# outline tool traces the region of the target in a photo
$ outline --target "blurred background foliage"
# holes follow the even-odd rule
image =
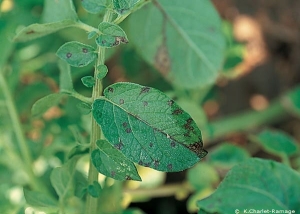
[[[188,171],[167,174],[139,166],[139,172],[144,182],[129,181],[122,184],[103,177],[101,181],[105,190],[101,192],[101,205],[106,213],[113,213],[128,207],[140,207],[140,209],[128,209],[125,213],[158,213],[197,213],[196,202],[212,193],[229,170],[235,165],[251,157],[260,157],[282,162],[300,172],[299,133],[300,91],[297,87],[300,79],[299,48],[299,18],[299,2],[289,1],[283,4],[271,1],[243,1],[227,0],[222,2],[213,1],[223,19],[222,26],[226,42],[225,58],[223,67],[216,84],[194,89],[184,89],[175,87],[154,68],[146,63],[132,44],[109,50],[107,56],[108,76],[104,80],[104,86],[119,81],[129,81],[157,88],[165,92],[174,99],[192,116],[203,133],[205,149],[210,151],[206,159]],[[78,101],[72,97],[64,98],[57,106],[50,108],[41,118],[33,118],[30,111],[33,104],[40,98],[59,90],[59,73],[58,58],[54,55],[58,48],[66,42],[75,40],[87,44],[93,45],[94,41],[88,40],[86,32],[73,28],[68,28],[35,40],[22,43],[14,43],[12,39],[16,32],[28,25],[45,21],[43,14],[44,0],[0,0],[1,9],[0,20],[0,71],[5,78],[19,117],[21,126],[31,153],[34,165],[34,171],[46,185],[53,196],[58,197],[50,183],[50,174],[53,169],[65,163],[73,147],[87,144],[90,130],[90,119],[77,108]],[[20,156],[22,152],[15,133],[14,123],[8,110],[9,106],[4,91],[0,91],[0,213],[33,213],[34,209],[25,204],[22,188],[30,183],[29,178],[24,171]],[[69,201],[70,206],[76,204],[77,211],[70,209],[70,213],[82,213],[83,203],[77,198],[85,198],[86,190],[87,156],[78,162],[76,169],[77,190],[76,197]],[[82,68],[72,68],[72,76],[75,88],[79,92],[88,97],[92,92],[81,84],[80,77],[93,74],[93,65]],[[103,16],[89,14],[83,9],[79,0],[73,1],[80,20],[96,27]],[[115,207],[104,201],[114,201]],[[123,25],[125,29],[128,24],[126,19]]]

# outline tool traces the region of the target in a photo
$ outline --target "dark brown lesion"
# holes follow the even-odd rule
[[[27,35],[32,34],[36,33],[35,32],[34,30],[31,30],[26,32]]]
[[[172,106],[174,103],[174,101],[172,100],[170,100],[166,103],[170,106]]]
[[[126,131],[126,133],[131,133],[133,131],[129,128],[127,128]]]
[[[172,145],[170,146],[174,148],[176,145],[175,141],[171,141],[170,145]]]
[[[109,92],[113,93],[114,91],[115,90],[111,87],[109,87],[108,89],[108,93]]]
[[[123,122],[122,125],[124,128],[129,124],[127,122]]]
[[[199,140],[199,141],[192,144],[187,144],[187,145],[185,144],[184,146],[193,152],[196,153],[197,156],[201,158],[203,158],[207,153],[207,151],[203,149],[203,144],[201,140]]]
[[[154,166],[156,169],[159,165],[160,164],[159,160],[154,160]]]
[[[68,52],[66,55],[67,58],[70,58],[72,55],[72,53]]]
[[[143,87],[140,92],[140,94],[144,93],[148,93],[149,92],[151,88],[149,87]]]
[[[112,46],[116,46],[122,43],[127,44],[128,42],[128,40],[124,37],[115,37],[115,41],[112,45]]]
[[[174,110],[173,109],[172,115],[178,115],[183,113],[183,110],[179,108]]]
[[[120,139],[119,143],[114,145],[115,148],[119,150],[121,150],[122,149],[124,145]]]
[[[173,169],[173,165],[172,164],[168,164],[167,166],[168,170],[172,170]]]
[[[128,175],[126,175],[125,179],[128,180],[132,180],[132,178]]]
[[[119,102],[120,105],[124,104],[124,99],[120,99]]]
[[[86,48],[82,48],[82,52],[84,53],[88,53],[88,49]]]
[[[147,101],[143,101],[143,106],[145,106],[143,107],[148,106],[148,102]]]

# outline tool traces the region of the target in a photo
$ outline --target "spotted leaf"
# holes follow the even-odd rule
[[[141,181],[141,179],[138,173],[134,164],[129,160],[119,151],[117,147],[122,147],[122,143],[120,140],[119,144],[115,145],[115,148],[108,142],[105,140],[98,140],[97,143],[98,148],[92,152],[91,157],[93,165],[94,165],[99,172],[109,177],[113,178],[117,180],[134,180]]]
[[[122,43],[128,43],[128,40],[126,35],[122,28],[117,25],[111,23],[105,22],[101,22],[103,23],[100,23],[98,28],[99,30],[102,34],[97,37],[96,39],[96,43],[100,46],[104,47],[109,48],[116,46],[117,46]]]
[[[156,89],[131,83],[117,83],[107,87],[104,91],[104,96],[94,101],[92,109],[93,116],[102,129],[106,139],[132,161],[141,165],[163,171],[180,171],[191,167],[207,154],[203,147],[201,133],[194,121],[189,114],[185,112],[172,100],[163,93]]]
[[[58,57],[65,61],[72,66],[77,67],[82,67],[87,65],[94,61],[98,55],[95,53],[95,49],[91,46],[86,45],[78,42],[67,42],[58,49],[57,53],[56,53]]]
[[[141,0],[113,0],[113,4],[114,8],[117,13],[122,14],[126,12],[132,8]]]

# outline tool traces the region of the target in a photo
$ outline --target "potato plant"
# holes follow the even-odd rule
[[[299,169],[300,155],[297,140],[282,131],[266,128],[246,135],[253,146],[277,157],[283,163],[259,158],[251,158],[251,153],[245,149],[227,142],[222,143],[210,151],[204,142],[222,137],[229,133],[248,130],[271,123],[277,118],[287,117],[290,113],[299,117],[299,105],[300,88],[295,88],[276,100],[266,109],[260,112],[251,110],[212,122],[207,120],[201,106],[219,77],[226,78],[232,66],[230,59],[243,56],[231,54],[233,48],[242,48],[241,44],[233,43],[232,35],[224,35],[226,24],[222,22],[212,3],[208,0],[199,1],[137,0],[83,0],[79,1],[65,0],[34,0],[22,3],[14,2],[20,17],[11,18],[14,12],[3,13],[3,25],[0,29],[3,45],[0,69],[1,129],[1,175],[5,181],[1,189],[13,198],[13,188],[22,189],[20,199],[15,203],[5,195],[0,197],[1,213],[72,213],[85,214],[108,213],[144,213],[140,208],[127,208],[134,197],[134,192],[126,205],[126,185],[133,181],[142,182],[142,170],[151,168],[153,172],[176,172],[187,170],[186,181],[173,188],[167,185],[153,194],[150,189],[142,189],[142,198],[161,197],[167,191],[175,195],[182,191],[187,198],[187,208],[190,213],[246,213],[250,210],[269,210],[280,213],[296,213],[300,211],[300,180]],[[132,81],[111,81],[112,77],[119,74],[113,66],[118,56],[123,59],[123,67],[139,72],[130,74]],[[143,84],[151,74],[143,70],[141,64],[156,75],[157,82],[153,81],[151,85]],[[6,35],[17,27],[20,22],[26,25],[18,29],[11,43]],[[43,8],[39,19],[28,12],[32,8]],[[219,170],[228,172],[224,179],[218,174]],[[9,181],[5,175],[12,175],[13,179]],[[31,105],[31,112],[27,112]]]

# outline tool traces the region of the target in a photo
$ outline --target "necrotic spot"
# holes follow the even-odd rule
[[[111,87],[110,88],[109,86],[108,91],[112,93],[114,92],[114,89]]]
[[[67,58],[70,58],[72,55],[72,53],[68,52],[66,55]]]
[[[124,128],[128,125],[126,122],[122,122],[124,123],[122,124]]]
[[[144,108],[146,106],[148,106],[148,102],[146,101],[144,101],[143,104]]]
[[[172,170],[173,167],[172,164],[168,164],[167,166],[168,170]]]
[[[158,167],[160,162],[158,161],[160,160],[154,160],[154,167],[158,168],[156,167]]]
[[[115,171],[111,171],[111,177],[114,177],[116,175]]]
[[[32,30],[31,30],[25,33],[28,34],[32,34],[36,32]]]
[[[88,49],[86,48],[82,48],[82,52],[85,53],[89,52],[88,51]]]
[[[170,100],[167,102],[169,106],[172,106],[174,103],[174,101],[172,100]]]
[[[131,129],[129,128],[127,128],[126,131],[126,133],[131,133]]]
[[[172,147],[174,148],[176,145],[177,144],[173,141],[172,140],[170,144],[171,146]]]
[[[125,179],[128,180],[132,180],[132,178],[128,175],[126,175]]]
[[[119,100],[120,105],[124,104],[124,100],[122,99]]]
[[[140,92],[140,94],[144,93],[148,93],[150,90],[150,88],[148,87],[143,87]]]
[[[150,147],[152,148],[153,147],[153,143],[150,143],[149,146]]]
[[[183,110],[178,108],[179,109],[175,109],[172,113],[172,115],[178,115],[183,113]]]

